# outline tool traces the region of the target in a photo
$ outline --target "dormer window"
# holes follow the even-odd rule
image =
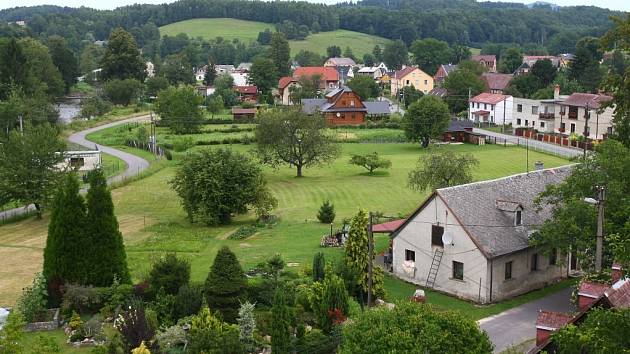
[[[516,210],[515,213],[515,225],[517,226],[522,225],[522,210]]]

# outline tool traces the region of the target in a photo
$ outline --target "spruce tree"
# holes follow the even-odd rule
[[[323,252],[319,252],[315,254],[313,261],[313,281],[315,282],[323,280],[325,276],[325,258]]]
[[[236,323],[236,321],[240,304],[245,297],[247,284],[245,275],[234,253],[227,247],[227,246],[223,246],[218,252],[207,278],[205,285],[205,293],[208,306],[212,309],[218,311],[222,314],[224,321],[231,323]]]
[[[48,285],[49,301],[50,305],[57,305],[61,298],[60,287],[66,283],[84,284],[87,279],[87,270],[90,266],[86,261],[87,250],[89,249],[89,241],[85,234],[86,210],[83,197],[79,193],[79,184],[75,174],[66,174],[54,198],[48,230],[48,235],[44,252],[44,260],[43,273]]]
[[[289,309],[286,302],[284,289],[280,286],[276,291],[274,296],[272,309],[271,311],[272,315],[271,330],[271,335],[272,353],[277,354],[288,354],[290,350],[291,339],[290,334],[290,325],[291,321]]]
[[[335,217],[334,205],[330,203],[331,202],[327,200],[322,204],[320,208],[317,216],[318,220],[322,223],[330,224],[334,221]]]
[[[86,284],[97,286],[110,286],[116,276],[121,283],[130,283],[131,279],[127,265],[126,254],[122,237],[114,210],[111,193],[108,189],[106,179],[102,170],[97,169],[89,173],[89,179],[90,187],[87,194],[87,222],[86,229],[90,242],[90,252],[86,254],[90,259],[89,265],[90,273]]]

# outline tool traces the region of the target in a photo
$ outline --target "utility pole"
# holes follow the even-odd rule
[[[604,212],[605,190],[605,186],[597,186],[598,197],[597,202],[598,209],[597,228],[596,251],[595,269],[597,273],[601,272],[602,263],[603,243],[603,232]]]
[[[583,147],[583,154],[584,160],[586,159],[587,141],[589,135],[588,126],[588,122],[590,117],[589,104],[587,101],[586,105],[584,119],[585,117],[585,122],[583,134],[584,138]]]
[[[506,115],[506,103],[507,99],[506,97],[503,101],[503,118],[502,133],[505,133]]]
[[[467,104],[468,112],[468,120],[472,119],[471,118],[470,99],[471,101],[471,89],[469,86],[468,93],[468,100]]]
[[[528,138],[524,139],[526,140],[526,170],[528,174],[529,172],[529,140]]]
[[[368,265],[368,285],[367,302],[368,308],[372,306],[373,279],[373,234],[372,230],[373,222],[373,213],[369,211],[368,230],[368,258],[369,256]]]
[[[21,114],[17,117],[19,117],[19,121],[20,131],[23,136],[23,116]]]

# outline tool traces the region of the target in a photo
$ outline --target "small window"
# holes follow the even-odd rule
[[[431,242],[432,246],[436,246],[443,247],[444,245],[443,246],[442,236],[444,232],[444,228],[440,226],[436,225],[432,225],[432,227]]]
[[[515,215],[515,225],[522,225],[522,211],[520,210],[516,210]]]
[[[552,265],[556,265],[557,263],[557,250],[556,248],[552,248],[549,258],[549,264]]]
[[[538,253],[534,253],[533,255],[532,253],[531,260],[530,269],[531,271],[535,271],[538,270]]]
[[[525,126],[528,126],[529,125],[529,121],[527,120],[525,120]]]
[[[405,261],[410,261],[415,262],[415,251],[410,250],[406,249],[405,252]]]
[[[612,134],[613,130],[612,127],[607,127],[607,133],[608,135]]]
[[[538,106],[532,106],[532,115],[534,115],[538,114]]]
[[[460,262],[454,261],[452,262],[453,268],[452,266],[453,271],[453,275],[452,276],[454,279],[463,280],[464,266],[464,264]]]
[[[566,125],[566,123],[561,123],[560,127],[563,131],[565,129]]]
[[[477,107],[479,110],[480,106],[480,104],[478,101],[477,103]]]
[[[353,100],[350,101],[350,106],[354,107],[355,105],[355,101]]]
[[[487,110],[487,105],[488,104],[484,103],[484,110]]]
[[[505,263],[505,280],[512,279],[512,268],[513,262],[511,261]]]
[[[575,133],[576,129],[576,125],[573,123],[571,123],[570,129],[571,133]]]
[[[523,107],[522,104],[518,104],[517,107],[517,112],[521,112],[523,111]]]
[[[521,119],[519,119],[521,118],[517,119],[517,125],[521,125]]]
[[[545,122],[540,122],[540,127],[543,128],[545,127]]]
[[[70,166],[74,168],[79,168],[83,166],[84,166],[85,162],[84,163],[84,158],[80,157],[71,157],[70,160]]]
[[[424,80],[424,85],[428,85],[428,80]]]

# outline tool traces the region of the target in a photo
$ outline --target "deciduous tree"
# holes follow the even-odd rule
[[[268,93],[271,89],[277,85],[278,79],[278,74],[276,70],[276,66],[272,60],[265,58],[259,57],[253,61],[249,75],[248,79],[249,83],[257,86],[258,90],[264,93]]]
[[[407,139],[420,142],[423,148],[428,147],[431,138],[437,138],[443,134],[448,127],[450,120],[450,116],[448,106],[439,98],[435,96],[424,96],[419,100],[411,104],[408,108],[403,118],[403,125]]]
[[[341,57],[342,51],[340,47],[335,45],[327,47],[327,56],[328,58]]]
[[[142,58],[136,42],[133,36],[128,32],[121,28],[116,28],[111,33],[108,40],[106,49],[101,61],[101,66],[102,70],[101,75],[104,80],[115,79],[135,79],[141,81],[146,77],[145,66],[145,62]]]
[[[431,38],[425,38],[427,39],[415,40],[410,46],[409,50],[412,54],[416,65],[417,65],[424,71],[430,75],[433,75],[441,64],[445,64],[449,63],[453,53],[447,42],[442,41]]]
[[[363,75],[359,75],[351,79],[348,83],[348,87],[352,89],[356,94],[360,96],[362,100],[367,100],[378,97],[380,94],[380,89],[377,83],[373,79],[372,77]]]
[[[444,81],[444,86],[447,90],[447,100],[450,110],[455,113],[458,113],[466,110],[468,106],[468,100],[469,94],[473,97],[485,90],[485,83],[479,78],[479,74],[463,68],[459,68],[459,69],[449,74]]]
[[[205,283],[205,295],[208,306],[220,312],[226,322],[235,323],[238,315],[240,304],[244,299],[246,294],[247,282],[245,275],[234,253],[225,245],[218,251]]]
[[[336,158],[339,154],[339,147],[334,141],[333,137],[326,132],[324,118],[318,115],[311,116],[297,109],[282,110],[278,109],[263,111],[258,120],[258,126],[255,133],[257,145],[256,151],[262,162],[275,167],[281,164],[289,164],[296,167],[297,177],[302,177],[302,168],[329,162]]]
[[[66,40],[62,37],[54,35],[48,38],[47,45],[53,62],[58,69],[65,84],[65,92],[68,92],[70,88],[75,82],[79,72],[78,63],[74,53],[69,46]]]
[[[391,167],[391,160],[385,159],[380,157],[377,152],[370,153],[361,155],[353,155],[350,160],[350,164],[351,164],[363,167],[371,174],[377,169],[382,168],[386,169]]]
[[[383,54],[383,60],[389,69],[390,68],[396,70],[401,69],[402,65],[407,63],[408,59],[408,52],[407,47],[402,40],[397,40],[388,42],[385,46]]]
[[[179,134],[195,133],[200,130],[200,125],[203,121],[203,115],[200,107],[203,103],[203,97],[197,93],[195,89],[191,86],[182,86],[180,87],[170,87],[160,92],[156,104],[156,113],[160,114],[161,123],[169,127],[174,133]]]
[[[472,167],[477,166],[479,161],[470,154],[457,154],[449,150],[444,151],[433,151],[422,156],[419,160],[418,166],[408,174],[408,185],[415,190],[422,191],[428,188],[433,190],[472,182],[473,178],[472,173]]]
[[[104,86],[104,94],[112,103],[126,106],[137,100],[140,96],[142,91],[142,84],[138,80],[132,79],[126,79],[122,80],[118,79],[114,79],[107,82]]]
[[[159,70],[159,74],[167,79],[171,85],[186,84],[195,84],[195,77],[193,73],[192,65],[190,63],[189,58],[184,54],[180,53],[178,54],[171,54],[165,58]]]
[[[521,49],[516,47],[510,47],[501,55],[501,59],[499,65],[499,71],[503,73],[512,74],[518,67],[522,65],[523,61],[523,55]]]

